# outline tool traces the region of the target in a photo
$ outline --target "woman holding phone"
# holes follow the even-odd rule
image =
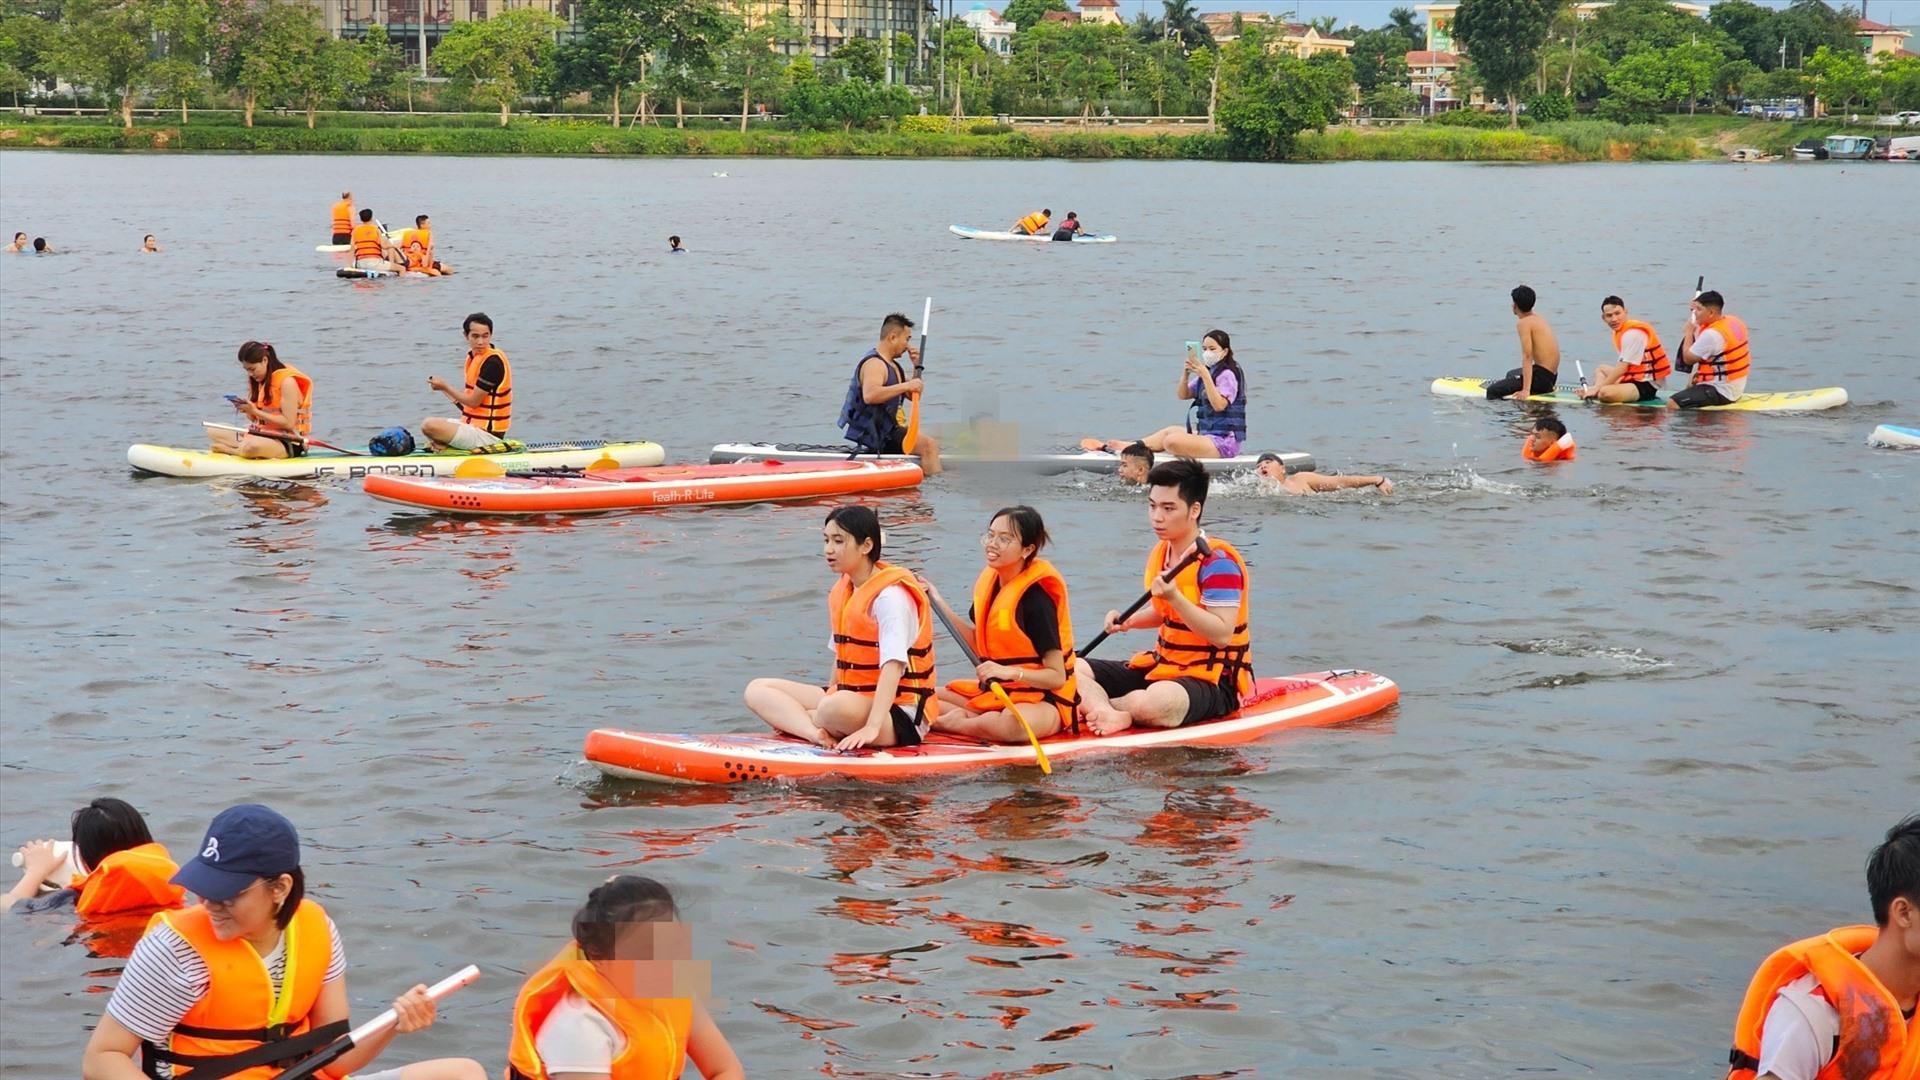
[[[1191,429],[1171,425],[1136,440],[1154,452],[1204,459],[1237,458],[1247,435],[1245,376],[1234,355],[1229,334],[1217,329],[1209,331],[1200,342],[1187,342],[1183,365],[1175,388],[1178,399],[1192,402],[1193,418]],[[1082,447],[1118,453],[1136,439],[1086,439]]]

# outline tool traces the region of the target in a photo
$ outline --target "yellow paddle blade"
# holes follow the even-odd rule
[[[621,468],[619,462],[604,454],[585,467],[587,472],[615,470]]]
[[[483,456],[475,456],[461,462],[454,470],[454,476],[464,478],[494,478],[506,475],[506,469]]]
[[[1021,725],[1035,751],[1037,763],[1044,775],[1050,775],[1051,769],[1050,762],[1031,726],[1019,712],[1016,706],[1001,684],[995,682],[990,685],[1008,711],[1012,714]]]
[[[922,412],[920,392],[915,392],[910,397],[912,411],[908,426],[902,440],[902,449],[904,453],[912,454],[917,444]]]

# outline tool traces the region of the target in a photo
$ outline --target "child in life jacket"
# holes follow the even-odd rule
[[[690,936],[666,887],[648,878],[616,874],[594,889],[572,920],[572,941],[525,982],[515,1002],[507,1075],[510,1080],[544,1080],[561,1075],[580,1080],[640,1076],[678,1077],[689,1057],[706,1080],[744,1080],[743,1067],[703,1005],[707,981],[691,961]]]
[[[0,911],[42,911],[71,906],[84,918],[181,906],[186,891],[169,881],[179,868],[162,845],[154,842],[144,818],[133,806],[117,798],[101,797],[76,810],[71,817],[71,843],[46,839],[29,842],[16,852],[13,862],[23,870],[21,880],[0,899]]]
[[[1535,428],[1523,445],[1523,456],[1525,460],[1537,462],[1570,461],[1575,459],[1576,453],[1575,443],[1562,422],[1555,417],[1545,417],[1537,421]]]

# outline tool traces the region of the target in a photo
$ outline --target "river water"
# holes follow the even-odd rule
[[[109,156],[9,152],[0,158],[0,228],[48,236],[61,256],[0,256],[0,784],[6,844],[63,831],[69,809],[103,792],[128,797],[183,859],[216,809],[241,799],[271,802],[300,824],[312,890],[343,928],[357,1011],[470,960],[488,975],[382,1061],[464,1052],[499,1070],[518,982],[563,940],[572,908],[608,873],[638,871],[673,885],[713,966],[717,1019],[754,1076],[1714,1076],[1746,978],[1766,951],[1795,936],[1867,918],[1863,858],[1915,798],[1920,457],[1862,445],[1875,423],[1914,423],[1920,270],[1910,255],[1920,172],[1875,165],[1344,166]],[[344,443],[442,410],[425,377],[459,375],[462,315],[484,309],[515,364],[517,437],[653,437],[678,461],[740,438],[830,439],[849,370],[887,313],[933,295],[929,419],[1014,421],[1027,450],[1176,423],[1179,342],[1224,327],[1249,374],[1255,447],[1314,452],[1324,469],[1390,474],[1399,490],[1280,501],[1243,479],[1217,489],[1206,519],[1250,558],[1261,671],[1368,667],[1402,684],[1401,705],[1371,721],[1226,751],[1168,753],[906,786],[692,789],[603,782],[579,757],[588,729],[753,730],[738,694],[751,675],[823,671],[819,505],[496,523],[405,516],[348,486],[135,480],[122,464],[128,442],[193,443],[241,384],[235,345],[261,337],[318,380],[316,433]],[[1521,407],[1431,397],[1434,375],[1500,373],[1516,363],[1506,290],[1521,281],[1590,370],[1609,347],[1597,302],[1614,291],[1672,335],[1698,273],[1753,327],[1756,389],[1845,385],[1852,405],[1807,416],[1564,410],[1580,459],[1547,469],[1520,461]],[[892,555],[963,594],[990,509],[1025,500],[1046,513],[1083,627],[1133,596],[1147,534],[1141,500],[1104,479],[949,476],[880,502]],[[60,916],[0,921],[0,1074],[70,1076],[119,963]],[[343,184],[391,224],[430,211],[450,279],[347,284],[312,247]],[[997,227],[1042,204],[1123,237],[1110,247],[967,244],[943,232],[949,221]]]

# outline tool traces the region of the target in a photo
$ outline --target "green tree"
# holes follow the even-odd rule
[[[1749,85],[1762,74],[1760,68],[1749,60],[1743,57],[1722,62],[1716,69],[1712,79],[1713,94],[1722,101],[1746,97]]]
[[[412,66],[407,62],[404,50],[400,44],[391,40],[384,25],[376,23],[368,26],[359,44],[366,65],[365,100],[370,107],[383,110],[390,109],[404,96],[411,103]]]
[[[1850,9],[1838,10],[1822,0],[1794,0],[1786,9],[1776,12],[1772,26],[1777,37],[1784,41],[1787,62],[1794,66],[1803,66],[1823,45],[1836,53],[1853,49],[1857,43],[1853,33],[1858,19]]]
[[[878,42],[873,38],[856,37],[845,40],[830,56],[843,65],[848,77],[875,83],[884,82],[886,78],[886,62]]]
[[[1363,94],[1369,94],[1378,88],[1388,86],[1404,86],[1408,82],[1405,55],[1411,48],[1402,34],[1391,28],[1363,31],[1356,36],[1349,58],[1354,67],[1356,83]]]
[[[214,0],[208,46],[211,71],[215,84],[241,96],[244,126],[251,127],[259,102],[278,100],[294,80],[294,69],[320,32],[318,9],[308,4],[283,4],[265,0]]]
[[[1727,58],[1721,50],[1705,42],[1677,44],[1665,50],[1670,82],[1669,93],[1672,100],[1687,100],[1689,114],[1696,112],[1699,100],[1704,96],[1711,96],[1714,85],[1714,77]]]
[[[1409,51],[1424,48],[1426,39],[1424,26],[1418,20],[1418,15],[1415,10],[1404,7],[1397,7],[1390,10],[1386,28],[1400,34],[1407,42]]]
[[[64,11],[56,52],[59,67],[72,83],[82,84],[115,101],[125,130],[133,128],[132,112],[137,94],[149,85],[157,58],[154,54],[154,4],[149,0],[69,0]]]
[[[1920,110],[1920,57],[1904,56],[1881,61],[1879,67],[1882,85],[1882,103],[1895,111]]]
[[[1607,78],[1607,95],[1600,100],[1597,110],[1602,117],[1624,123],[1643,123],[1652,121],[1659,110],[1673,99],[1672,91],[1675,81],[1667,50],[1647,49],[1626,55],[1610,67]]]
[[[1067,28],[1064,38],[1066,60],[1059,73],[1060,87],[1063,93],[1079,102],[1083,126],[1090,121],[1092,109],[1113,93],[1120,83],[1114,55],[1126,45],[1126,35],[1122,28],[1095,24],[1079,24]]]
[[[741,92],[740,131],[746,132],[751,104],[756,96],[772,96],[777,94],[783,77],[780,43],[804,39],[804,32],[781,10],[775,10],[771,16],[730,36],[720,53],[721,69],[728,84]]]
[[[1417,115],[1420,107],[1420,98],[1408,85],[1382,84],[1363,98],[1362,102],[1371,117],[1403,117]]]
[[[1292,155],[1299,131],[1323,128],[1339,114],[1352,86],[1352,67],[1342,55],[1324,53],[1304,62],[1289,54],[1269,50],[1265,30],[1255,25],[1222,49],[1218,121],[1235,152],[1254,160],[1282,160]]]
[[[1553,18],[1553,5],[1547,0],[1462,0],[1453,24],[1453,36],[1462,49],[1473,57],[1474,65],[1489,92],[1506,100],[1510,127],[1518,128],[1519,100],[1534,72],[1538,54],[1545,41]]]
[[[1748,80],[1745,89],[1749,97],[1768,100],[1779,99],[1804,99],[1809,91],[1805,72],[1790,68],[1778,68]]]
[[[711,0],[684,0],[674,19],[672,34],[656,61],[657,84],[662,95],[671,97],[675,103],[676,127],[685,127],[685,103],[688,98],[711,93],[716,80],[721,52],[732,35],[738,31],[740,25]]]
[[[57,24],[39,14],[21,13],[7,15],[0,19],[0,72],[4,73],[7,89],[13,93],[15,106],[19,104],[18,93],[52,82],[55,76],[55,55],[57,48]]]
[[[189,123],[189,107],[205,93],[207,81],[199,65],[187,60],[169,57],[155,63],[149,72],[148,85],[153,91],[156,104],[164,106],[179,105],[181,125]]]
[[[1848,112],[1855,103],[1875,100],[1879,97],[1878,75],[1861,55],[1851,47],[1837,51],[1826,45],[1821,45],[1805,63],[1805,71],[1810,80],[1813,91],[1829,111]]]
[[[1193,7],[1193,0],[1162,0],[1163,8],[1162,22],[1167,33],[1180,41],[1184,47],[1190,51],[1214,46],[1211,32]]]
[[[358,44],[320,33],[308,39],[307,47],[290,66],[284,89],[292,101],[305,111],[308,129],[315,128],[319,108],[333,107],[366,85],[370,71],[370,56]]]
[[[456,22],[446,34],[432,56],[436,66],[460,88],[500,107],[500,126],[508,125],[512,107],[534,84],[540,73],[553,64],[554,35],[567,25],[549,12],[530,8],[514,8],[484,20]]]
[[[1673,6],[1668,0],[1618,0],[1598,10],[1583,29],[1583,36],[1591,47],[1596,49],[1610,61],[1618,61],[1629,53],[1667,48],[1694,40],[1704,31],[1713,32],[1699,18]]]
[[[557,59],[565,74],[563,81],[569,86],[607,92],[612,125],[619,128],[623,118],[622,97],[624,90],[646,79],[651,55],[666,44],[670,35],[669,20],[678,0],[579,0],[575,9],[576,36],[561,50]]]
[[[1015,23],[1019,30],[1025,31],[1039,23],[1045,13],[1055,11],[1064,12],[1069,10],[1065,0],[1011,0],[1002,13],[1002,17],[1008,21]]]
[[[1776,11],[1748,0],[1722,0],[1710,9],[1708,18],[1712,26],[1730,39],[1749,62],[1764,70],[1771,70],[1778,65],[1778,47],[1782,39],[1775,29]]]

